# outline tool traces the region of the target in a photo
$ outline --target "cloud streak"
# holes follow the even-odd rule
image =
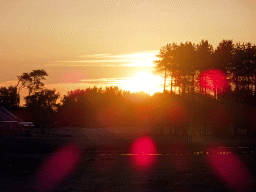
[[[57,61],[48,65],[49,66],[90,66],[94,67],[99,66],[116,66],[120,67],[125,66],[132,66],[130,67],[137,66],[141,66],[152,67],[154,66],[153,61],[159,59],[155,56],[159,53],[157,52],[159,51],[153,50],[149,51],[139,52],[128,54],[113,55],[109,54],[100,54],[84,55],[80,57],[83,58],[87,58],[82,60],[81,59],[73,60]]]
[[[4,87],[15,86],[17,85],[17,81],[4,81],[6,82],[1,82],[0,85],[0,87]]]
[[[85,79],[81,80],[81,83],[54,83],[45,85],[46,88],[50,89],[54,89],[61,94],[61,96],[65,95],[69,91],[79,89],[84,89],[96,86],[97,87],[101,87],[103,88],[113,86],[118,86],[120,89],[127,90],[126,87],[128,86],[128,82],[132,79],[129,77],[123,78],[108,78],[90,79]]]
[[[120,86],[127,84],[127,81],[131,80],[133,78],[127,77],[123,77],[125,78],[108,78],[92,79],[86,79],[80,80],[84,83],[93,84],[103,84],[107,86],[109,85],[111,86],[122,85]]]

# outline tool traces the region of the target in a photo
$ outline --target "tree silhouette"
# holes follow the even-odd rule
[[[168,77],[171,77],[171,93],[173,84],[180,89],[184,93],[196,92],[207,93],[211,93],[215,98],[222,93],[223,87],[215,86],[215,89],[210,89],[206,87],[203,88],[199,81],[200,74],[208,70],[219,70],[226,74],[226,78],[229,82],[231,90],[238,91],[243,88],[243,90],[246,89],[248,93],[253,94],[256,86],[256,45],[252,46],[250,43],[244,44],[234,44],[232,40],[222,40],[219,44],[216,49],[213,49],[212,45],[209,44],[207,40],[202,40],[199,44],[195,45],[190,42],[182,43],[178,45],[175,43],[164,45],[157,56],[159,59],[154,61],[155,67],[155,72],[161,74],[165,78],[164,91],[166,90],[166,82]],[[207,82],[207,79],[203,80]]]
[[[48,89],[44,89],[39,92],[36,92],[32,95],[26,96],[25,99],[26,103],[25,106],[29,108],[34,108],[38,110],[45,109],[49,110],[53,110],[57,108],[58,107],[57,102],[57,101],[60,96],[60,94],[55,92],[57,91],[54,89],[52,90]]]
[[[52,90],[48,89],[44,89],[39,92],[35,92],[31,95],[25,97],[25,105],[27,109],[31,112],[32,111],[33,113],[30,118],[30,121],[33,121],[36,125],[41,127],[44,133],[45,128],[50,126],[55,115],[56,111],[59,106],[57,102],[58,98],[59,100],[60,95],[58,92],[57,94],[55,89]]]
[[[45,80],[45,76],[49,76],[48,75],[44,69],[40,70],[33,70],[32,72],[28,73],[23,73],[22,75],[18,76],[18,82],[17,86],[18,90],[19,93],[21,89],[26,87],[29,91],[29,95],[30,95],[35,92],[41,90],[43,88],[44,84],[42,81],[43,80]]]
[[[234,83],[235,87],[234,91],[237,92],[242,89],[246,89],[247,91],[248,92],[253,91],[252,89],[255,79],[256,66],[255,61],[256,51],[256,47],[251,45],[250,43],[246,44],[242,43],[244,44],[237,43],[235,46],[234,56],[233,60],[233,64],[231,68],[229,69],[231,78]]]
[[[210,69],[211,68],[213,64],[212,62],[213,46],[209,44],[207,40],[203,40],[200,42],[201,43],[196,45],[196,67],[197,71],[196,75],[200,74],[201,73],[206,70]],[[199,88],[199,92],[202,93],[203,91],[203,87],[202,89],[201,84],[198,84]],[[195,83],[197,84],[196,81]]]
[[[184,93],[186,88],[188,93],[190,88],[191,82],[194,90],[194,78],[196,67],[195,52],[196,48],[195,45],[190,42],[186,42],[185,44],[181,43],[182,44],[178,45],[174,43],[172,44],[168,44],[160,49],[160,53],[156,56],[160,59],[155,61],[154,60],[155,68],[155,72],[157,73],[164,74],[165,83],[164,84],[164,90],[165,92],[166,84],[166,80],[168,76],[171,76],[171,93],[172,91],[172,87],[173,85],[182,87],[182,90]]]
[[[187,97],[186,94],[190,97],[192,97],[192,93],[207,94],[217,101],[214,105],[219,105],[219,102],[228,103],[226,107],[229,111],[233,111],[232,116],[236,129],[242,123],[238,119],[235,114],[238,114],[238,111],[232,107],[230,103],[238,103],[243,106],[243,112],[245,112],[247,108],[255,106],[256,108],[256,90],[256,46],[249,43],[238,43],[234,44],[232,40],[222,40],[214,50],[207,40],[202,40],[199,44],[195,45],[190,42],[175,44],[177,43],[168,44],[160,49],[160,52],[158,56],[159,60],[154,61],[155,67],[155,71],[161,74],[166,74],[171,77],[170,79],[175,82],[175,86],[179,88],[182,92],[183,98]],[[204,107],[197,107],[200,112],[205,118],[204,123],[208,121],[211,117],[211,111],[207,111]],[[206,97],[202,99],[206,101],[204,105],[209,105],[213,101],[208,99]],[[219,127],[219,130],[224,127],[216,123],[212,123],[215,127]],[[216,109],[213,106],[211,110],[213,110],[221,112],[222,108]],[[216,116],[219,122],[223,121],[220,116]],[[198,122],[202,122],[194,115]],[[212,121],[218,121],[213,119]],[[255,127],[252,124],[251,127]],[[159,109],[160,114],[161,109]]]
[[[45,70],[41,69],[43,70],[34,70],[29,74],[32,79],[32,81],[30,85],[28,86],[29,90],[29,95],[34,92],[42,89],[44,85],[45,84],[41,81],[44,80],[45,80],[45,76],[49,76],[48,75]]]
[[[153,72],[160,74],[164,76],[164,93],[166,90],[166,83],[168,76],[170,76],[174,77],[176,73],[176,68],[175,64],[176,64],[174,60],[175,56],[178,46],[175,44],[166,44],[168,45],[164,46],[160,49],[160,53],[156,56],[160,59],[154,61],[155,67],[155,71]],[[173,83],[172,85],[173,78],[171,81],[171,92]]]
[[[194,92],[194,78],[197,67],[196,64],[196,49],[195,45],[190,42],[186,42],[185,44],[181,43],[178,48],[177,55],[177,56],[175,59],[175,60],[177,64],[177,71],[179,71],[180,75],[179,75],[182,86],[182,92],[185,93],[186,89],[188,94],[190,91],[190,86],[192,85]]]
[[[7,88],[5,87],[1,87],[0,90],[0,102],[1,106],[2,106],[10,110],[16,109],[18,107],[20,98],[19,97],[17,90],[17,87],[13,86],[11,86]]]

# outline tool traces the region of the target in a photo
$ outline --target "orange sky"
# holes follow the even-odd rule
[[[197,44],[203,39],[208,40],[215,48],[222,39],[231,39],[235,42],[247,42],[256,43],[256,27],[255,23],[256,13],[256,7],[255,0],[222,0],[218,1],[202,0],[132,0],[64,0],[60,1],[54,0],[9,0],[0,2],[0,22],[1,26],[0,35],[0,85],[7,85],[17,80],[17,75],[37,69],[45,69],[49,74],[47,83],[52,84],[61,83],[75,83],[85,79],[96,79],[129,77],[143,70],[150,71],[152,59],[159,49],[168,43],[190,41]],[[66,82],[65,78],[73,73],[77,77]]]

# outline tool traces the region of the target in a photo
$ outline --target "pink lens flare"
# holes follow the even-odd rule
[[[68,72],[63,75],[61,75],[59,79],[59,83],[80,83],[82,79],[86,78],[85,77],[85,73],[84,75],[80,70],[72,70]]]
[[[237,155],[235,155],[232,151],[225,147],[220,145],[216,146],[216,145],[208,148],[209,153],[206,157],[206,161],[207,163],[213,171],[214,175],[232,189],[238,191],[250,191],[251,188],[253,184],[253,177],[246,166]]]
[[[69,176],[74,171],[78,164],[80,160],[79,149],[74,144],[70,144],[62,147],[56,151],[57,152],[53,154],[46,159],[46,160],[38,170],[33,186],[35,190],[42,191],[47,191],[53,189],[56,185],[60,183]]]
[[[205,71],[200,74],[199,79],[200,86],[212,90],[210,91],[218,90],[218,92],[224,92],[227,90],[228,86],[227,76],[223,71],[214,69],[216,70],[209,70]]]
[[[144,136],[137,139],[133,142],[130,150],[130,154],[131,154],[130,158],[132,166],[139,170],[148,170],[154,166],[156,162],[157,158],[157,148],[154,141],[149,137],[148,136]]]

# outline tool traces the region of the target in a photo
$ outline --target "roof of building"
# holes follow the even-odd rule
[[[0,122],[24,122],[24,121],[12,113],[6,109],[4,107],[0,106]]]

